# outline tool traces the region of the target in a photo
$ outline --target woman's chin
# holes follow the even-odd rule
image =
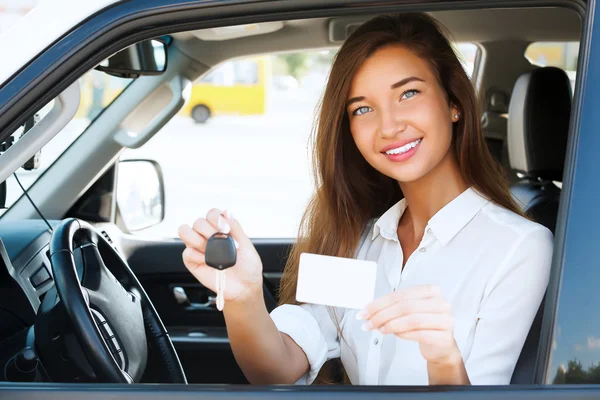
[[[406,165],[394,168],[386,173],[386,175],[394,179],[400,183],[408,183],[417,181],[421,179],[426,174],[421,166],[415,165]]]

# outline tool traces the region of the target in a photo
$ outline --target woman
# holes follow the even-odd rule
[[[201,283],[214,290],[215,271],[204,263],[205,241],[218,230],[231,233],[239,245],[237,265],[227,271],[226,305],[224,311],[230,342],[239,365],[251,383],[312,383],[325,362],[339,357],[352,384],[418,385],[423,384],[508,384],[517,360],[548,281],[553,241],[550,231],[524,217],[510,195],[504,175],[487,150],[481,131],[474,89],[438,22],[422,13],[377,17],[358,28],[346,41],[336,56],[323,99],[314,149],[317,190],[304,216],[299,239],[289,258],[281,284],[281,305],[268,315],[262,296],[262,264],[251,242],[230,213],[212,210],[191,227],[183,225],[178,232],[186,245],[183,262]],[[378,262],[375,300],[362,312],[294,302],[300,253],[305,252],[369,260]]]

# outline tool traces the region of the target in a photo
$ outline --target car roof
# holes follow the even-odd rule
[[[0,85],[51,44],[82,22],[102,9],[117,3],[122,0],[89,0],[73,2],[72,0],[44,0],[39,3],[32,10],[9,27],[0,34],[0,49],[3,55],[0,65]]]
[[[362,14],[360,15],[325,17],[279,21],[259,22],[240,26],[235,30],[219,32],[213,28],[184,31],[172,34],[179,49],[202,65],[213,66],[224,61],[252,55],[289,51],[338,48],[343,42],[349,29],[368,20],[378,14]],[[534,42],[578,42],[581,30],[581,20],[579,14],[573,9],[554,7],[526,7],[516,8],[453,9],[428,12],[449,30],[452,39],[457,42],[522,42],[516,46],[523,46],[523,53],[528,44]],[[188,71],[190,76],[197,78],[193,71]]]
[[[554,7],[530,8],[460,9],[430,12],[447,26],[457,41],[467,40],[476,42],[502,40],[541,41],[552,40],[578,40],[581,29],[581,20],[573,8],[569,9]],[[244,56],[269,52],[339,46],[344,41],[332,37],[331,32],[338,30],[345,31],[349,25],[364,21],[368,15],[283,21],[280,28],[258,36],[216,41],[202,40],[197,30],[173,34],[175,41],[187,54],[206,65],[211,66],[228,59]],[[3,61],[0,65],[0,86],[47,48],[87,19],[101,11],[124,1],[120,0],[90,0],[75,2],[71,0],[43,0],[30,12],[0,34],[0,49],[3,55]],[[138,0],[142,5],[144,0]]]

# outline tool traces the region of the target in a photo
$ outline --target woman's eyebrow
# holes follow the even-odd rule
[[[415,76],[411,76],[403,79],[391,85],[391,89],[395,89],[403,86],[409,83],[414,81],[425,82],[423,79]],[[365,96],[359,96],[351,98],[346,102],[346,108],[353,103],[358,102],[365,100]]]
[[[349,99],[346,103],[346,108],[353,103],[358,102],[365,100],[365,97],[363,96],[357,96],[359,97],[354,97]]]
[[[391,85],[391,89],[393,89],[406,85],[406,84],[414,81],[425,82],[423,79],[415,76],[411,76],[403,79]]]

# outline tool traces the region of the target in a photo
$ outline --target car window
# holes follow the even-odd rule
[[[454,45],[455,51],[459,57],[462,63],[465,70],[470,78],[472,78],[475,70],[479,52],[479,47],[475,43],[465,42],[459,42]]]
[[[77,112],[72,120],[55,136],[23,167],[14,172],[25,189],[29,188],[42,174],[85,130],[94,120],[122,91],[132,80],[110,76],[103,72],[91,70],[79,79],[80,89],[80,105]],[[6,195],[5,208],[0,210],[1,214],[19,199],[23,193],[18,184],[13,173],[6,181]],[[53,100],[37,112],[32,122],[32,126],[49,113],[53,106]],[[25,131],[25,127],[21,126],[11,137],[13,142],[18,141]],[[5,148],[10,144],[4,143]]]
[[[177,227],[185,222],[189,224],[212,208],[229,208],[240,222],[248,235],[254,238],[296,238],[301,217],[313,192],[310,151],[308,145],[315,109],[324,89],[328,74],[336,49],[319,51],[309,51],[266,55],[229,61],[216,66],[193,84],[189,99],[183,109],[145,145],[138,149],[126,149],[121,159],[150,158],[161,165],[165,187],[165,219],[160,223],[136,233],[157,237],[177,237]],[[478,48],[474,43],[456,43],[455,48],[460,54],[466,71],[471,76],[474,71]]]
[[[257,63],[250,60],[241,60],[223,63],[199,80],[199,82],[221,86],[231,86],[239,84],[244,85],[250,85],[257,84],[259,79],[259,73]]]
[[[573,90],[575,85],[579,48],[579,42],[536,42],[529,45],[525,52],[526,58],[534,65],[543,67],[548,66],[553,66],[565,70],[571,82]]]

